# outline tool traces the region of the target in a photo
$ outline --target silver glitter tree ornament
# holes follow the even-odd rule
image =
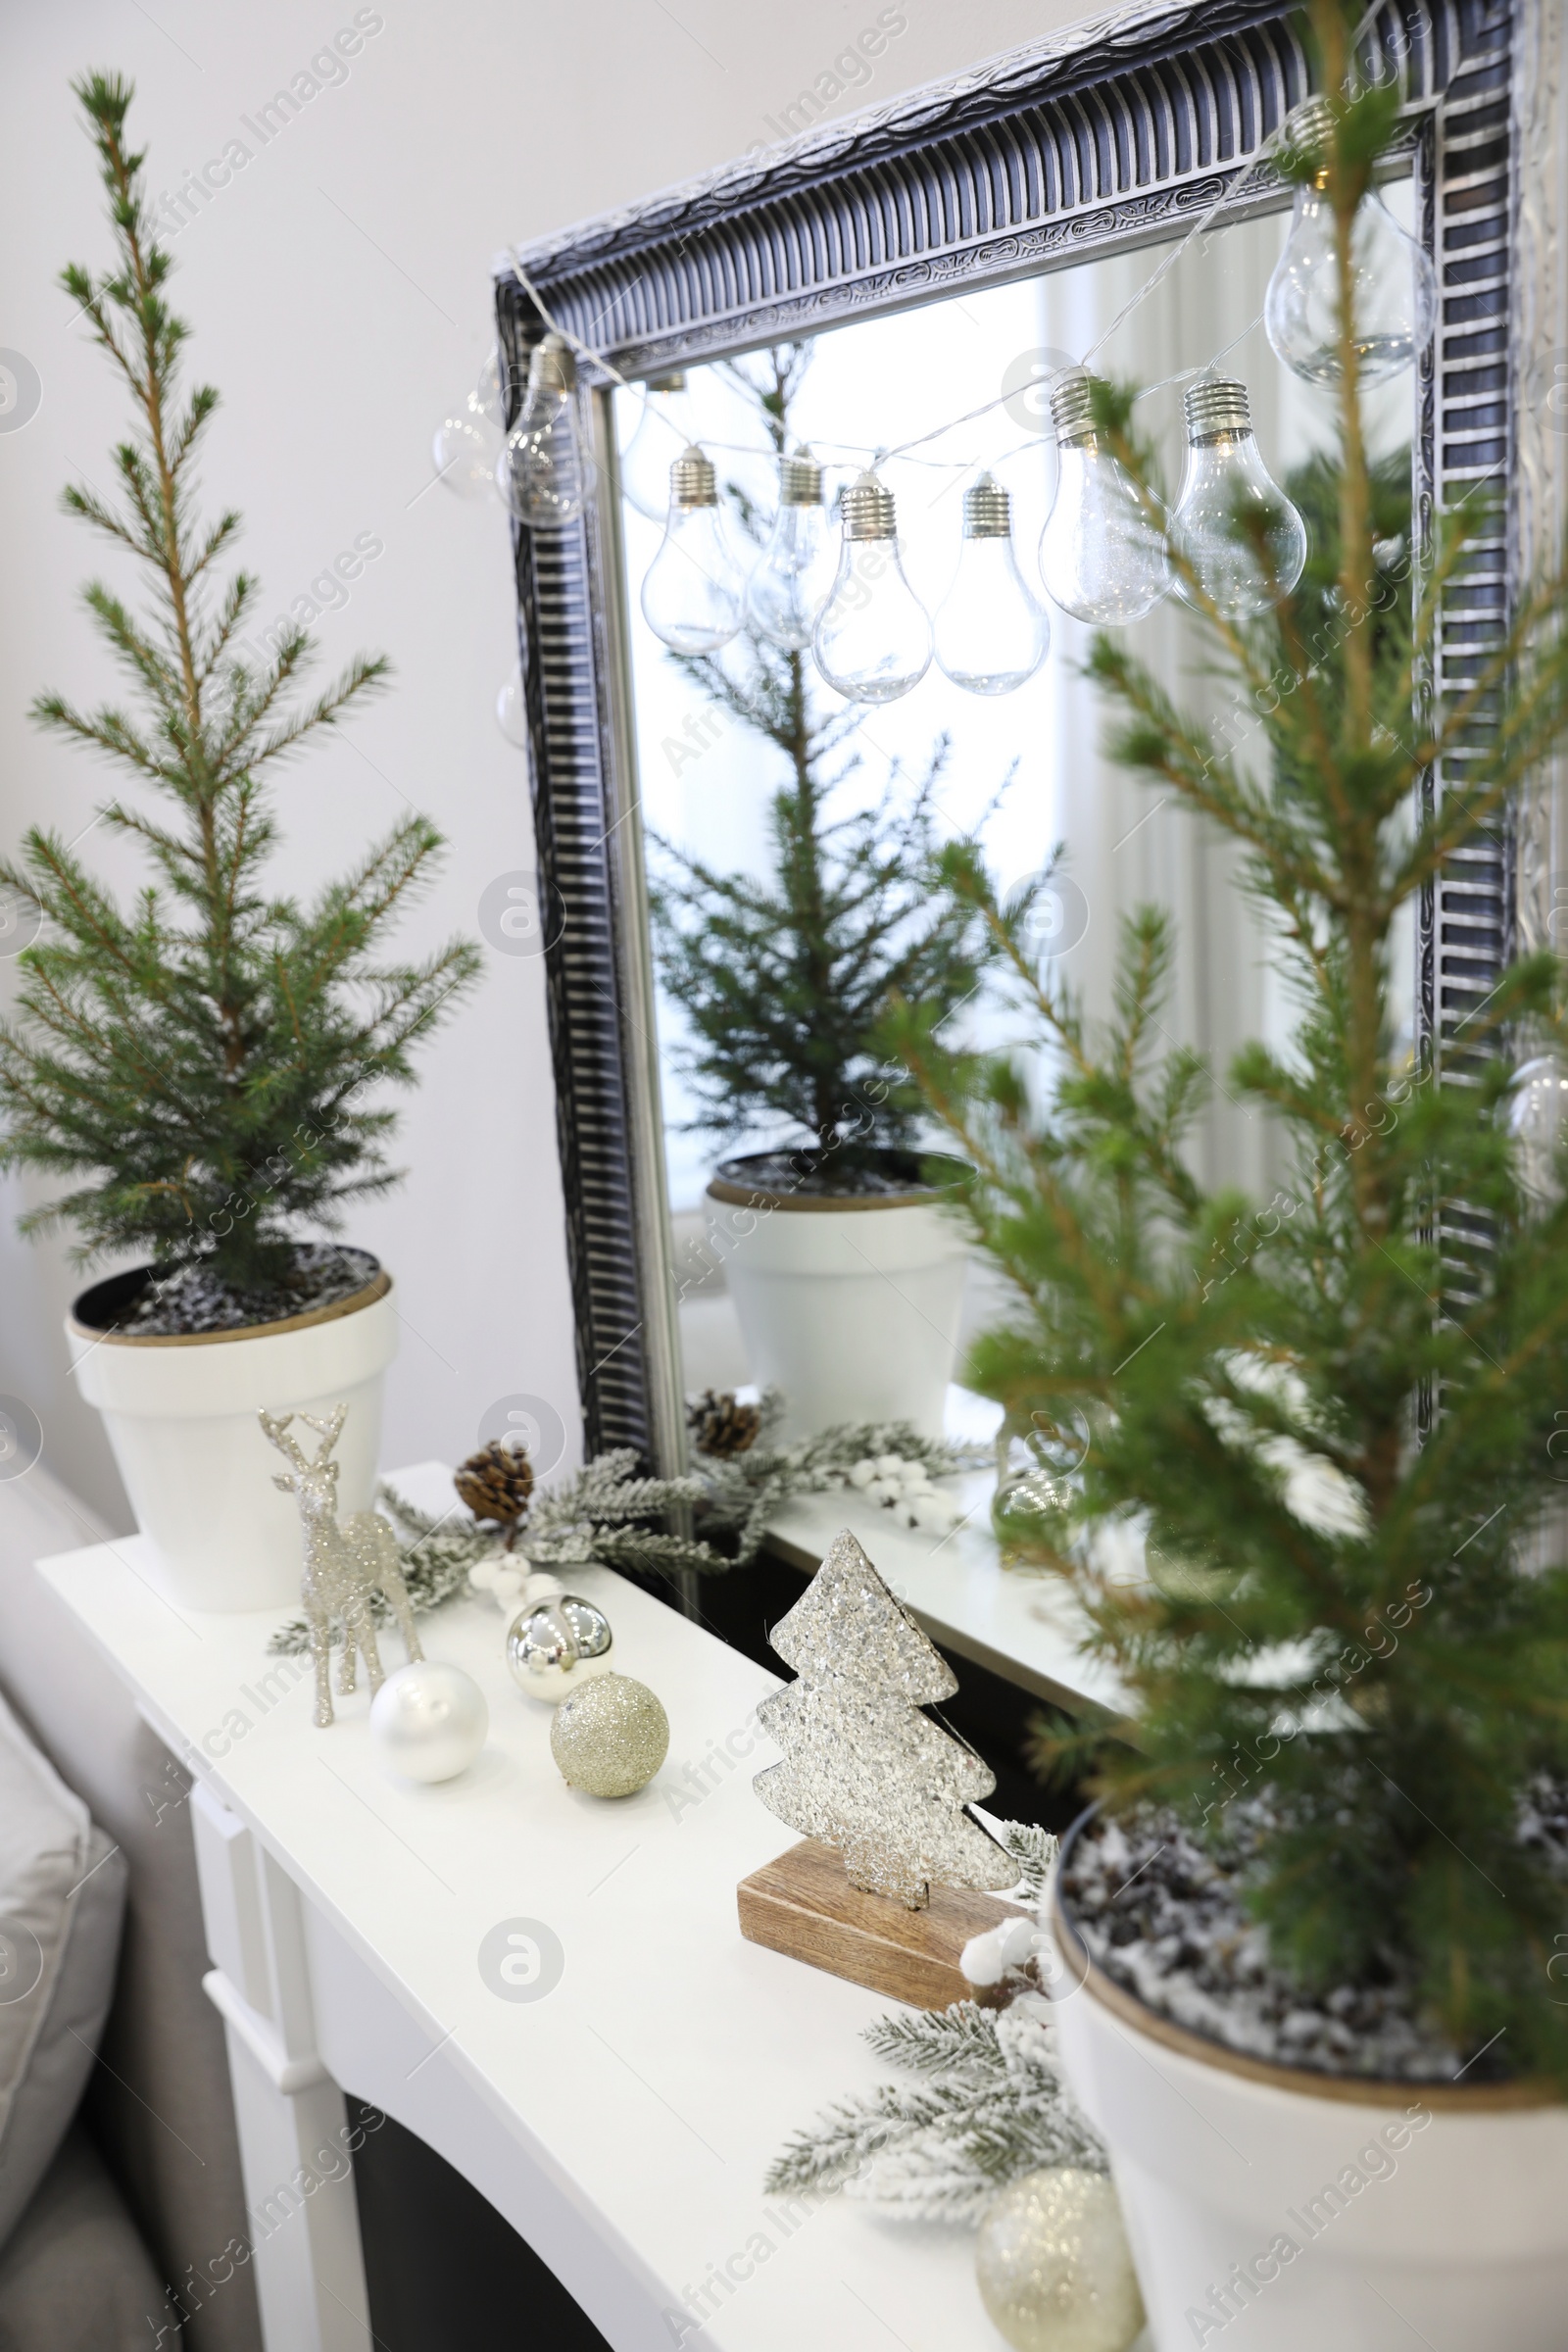
[[[761,1702],[758,1718],[786,1759],[757,1775],[754,1785],[764,1805],[788,1826],[840,1851],[851,1884],[917,1909],[927,1904],[931,1883],[991,1891],[1012,1886],[1017,1865],[961,1808],[993,1792],[995,1778],[979,1757],[919,1711],[922,1706],[951,1697],[958,1686],[942,1657],[881,1579],[852,1533],[838,1535],[807,1592],[770,1635],[771,1645],[800,1680]]]

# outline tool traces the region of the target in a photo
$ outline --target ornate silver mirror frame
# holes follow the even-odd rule
[[[551,313],[627,377],[641,377],[1112,251],[1170,237],[1247,178],[1221,224],[1283,201],[1257,150],[1311,85],[1288,10],[1242,0],[1131,8],[519,252],[516,258]],[[562,533],[516,532],[515,570],[541,899],[555,908],[545,962],[586,1446],[630,1446],[662,1471],[682,1465],[685,1442],[667,1226],[635,758],[627,688],[614,430],[608,378],[582,369],[578,425],[597,462],[597,489],[579,524]],[[1435,690],[1460,684],[1501,626],[1513,584],[1546,557],[1560,530],[1568,445],[1568,285],[1563,0],[1390,0],[1363,33],[1361,55],[1400,80],[1419,224],[1444,288],[1441,322],[1419,375],[1414,455],[1417,516],[1461,498],[1486,476],[1509,483],[1506,533],[1485,544],[1439,617]],[[1515,939],[1553,939],[1568,902],[1568,775],[1544,775],[1510,828],[1475,840],[1421,910],[1417,992],[1419,1031],[1434,1057],[1491,987]],[[545,322],[505,258],[497,271],[499,335],[516,384]],[[1435,794],[1464,789],[1459,773],[1432,777]]]

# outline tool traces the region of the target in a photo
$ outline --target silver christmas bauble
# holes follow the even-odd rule
[[[646,1685],[612,1671],[568,1694],[556,1713],[551,1730],[552,1754],[568,1784],[598,1797],[615,1797],[629,1794],[644,1787],[663,1762],[669,1744],[669,1728],[663,1706]]]
[[[488,1729],[488,1707],[478,1684],[460,1667],[432,1659],[409,1663],[387,1676],[371,1704],[369,1715],[370,1737],[383,1765],[403,1778],[427,1783],[443,1782],[466,1770],[483,1748]]]
[[[988,2207],[981,2224],[976,2252],[977,2284],[988,2315],[1014,2352],[1127,2352],[1145,2324],[1145,2315],[1114,2186],[1106,2175],[1060,2166],[1034,2172],[1008,2184]]]
[[[594,1604],[573,1594],[562,1593],[523,1609],[511,1625],[507,1640],[507,1661],[516,1685],[530,1695],[556,1704],[594,1677],[608,1672],[612,1637],[607,1617]]]

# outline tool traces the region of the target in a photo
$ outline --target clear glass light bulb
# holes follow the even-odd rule
[[[531,748],[524,689],[520,669],[513,670],[498,692],[495,707],[496,719],[501,731],[512,744],[525,750]]]
[[[779,506],[769,540],[747,583],[744,606],[748,622],[756,632],[783,650],[799,653],[808,647],[834,581],[838,553],[823,506],[821,469],[808,448],[780,460]]]
[[[492,347],[478,373],[473,399],[486,417],[498,428],[505,428],[507,375],[498,347]]]
[[[1408,367],[1434,332],[1439,292],[1431,259],[1396,223],[1375,188],[1361,202],[1351,231],[1352,314],[1361,383],[1376,384]],[[1297,191],[1291,229],[1266,292],[1264,320],[1269,342],[1281,362],[1309,383],[1334,383],[1342,376],[1339,264],[1334,211],[1327,195],[1327,170]],[[1292,146],[1323,150],[1333,127],[1328,104],[1319,96],[1294,111],[1285,125]]]
[[[842,539],[834,586],[813,631],[813,657],[825,681],[848,699],[874,705],[888,704],[911,690],[928,668],[932,652],[932,623],[905,577],[899,556],[894,499],[873,472],[864,472],[844,491],[841,502]]]
[[[698,655],[714,652],[736,634],[741,621],[741,587],[723,530],[714,468],[707,455],[694,444],[669,468],[669,504],[664,538],[642,582],[641,607],[648,623],[663,643],[679,654]]]
[[[1058,473],[1054,499],[1040,541],[1039,560],[1043,582],[1054,603],[1076,618],[1102,625],[1125,625],[1144,616],[1169,591],[1170,575],[1162,527],[1147,508],[1137,484],[1103,443],[1093,422],[1093,378],[1080,371],[1063,378],[1053,391],[1051,405],[1058,451]]]
[[[432,439],[432,461],[439,478],[458,495],[472,498],[492,496],[495,486],[495,470],[501,447],[501,434],[474,393],[468,394],[463,407],[444,418]]]
[[[1171,519],[1171,546],[1191,566],[1198,584],[1225,617],[1237,618],[1265,612],[1298,582],[1306,559],[1306,532],[1300,515],[1268,474],[1253,435],[1247,388],[1237,379],[1208,375],[1189,388],[1184,398],[1189,445],[1182,490]],[[1200,601],[1179,571],[1175,577],[1176,592],[1191,604]]]
[[[1012,541],[1009,494],[987,471],[965,493],[962,548],[956,576],[935,618],[935,659],[949,680],[971,693],[994,697],[1016,690],[1038,669],[1050,643],[1049,618],[1020,575]]]
[[[670,466],[683,450],[695,443],[685,372],[677,371],[650,380],[643,388],[639,420],[619,459],[621,493],[637,511],[653,521],[665,520]]]
[[[584,469],[572,405],[577,370],[565,338],[551,332],[533,350],[521,410],[494,469],[497,485],[514,518],[535,529],[563,528],[580,516],[584,501]]]
[[[1546,1054],[1527,1060],[1517,1072],[1508,1115],[1519,1184],[1539,1210],[1553,1207],[1560,1199],[1559,1159],[1564,1131],[1568,1126],[1568,1074],[1553,1054]]]

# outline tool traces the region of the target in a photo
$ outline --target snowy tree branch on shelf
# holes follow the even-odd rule
[[[768,2194],[846,2193],[872,2202],[895,2219],[975,2226],[998,2191],[1025,2174],[1059,2165],[1103,2172],[1107,2162],[1103,2146],[1067,2092],[1060,2071],[1052,2004],[1037,1988],[1050,1975],[1038,1919],[1058,1846],[1054,1834],[1027,1823],[989,1821],[987,1827],[1019,1867],[1019,1881],[1005,1898],[1020,1905],[1020,1918],[970,1942],[961,1965],[972,1983],[1004,1985],[1009,2005],[991,2009],[966,2000],[938,2012],[916,2012],[880,2018],[861,2035],[872,2051],[914,2081],[890,2082],[837,2103],[788,2143],[765,2177]]]
[[[665,1479],[642,1476],[632,1448],[608,1450],[551,1490],[531,1492],[525,1508],[509,1529],[477,1521],[456,1500],[443,1514],[425,1513],[385,1483],[376,1500],[397,1528],[403,1573],[413,1609],[422,1613],[465,1592],[492,1591],[505,1607],[519,1599],[529,1571],[586,1564],[671,1575],[681,1570],[719,1574],[754,1562],[777,1508],[796,1494],[858,1488],[875,1502],[908,1502],[900,1515],[913,1520],[928,1494],[950,1525],[958,1513],[929,1483],[990,1457],[988,1448],[956,1446],[921,1437],[906,1423],[841,1424],[784,1447],[775,1441],[783,1400],[771,1392],[762,1398],[758,1436],[747,1450],[721,1458],[699,1455],[689,1475]],[[304,1619],[294,1619],[273,1635],[270,1649],[292,1654],[309,1646]],[[657,1524],[681,1508],[691,1514],[691,1535]],[[877,1464],[902,1464],[899,1477],[877,1471]]]

